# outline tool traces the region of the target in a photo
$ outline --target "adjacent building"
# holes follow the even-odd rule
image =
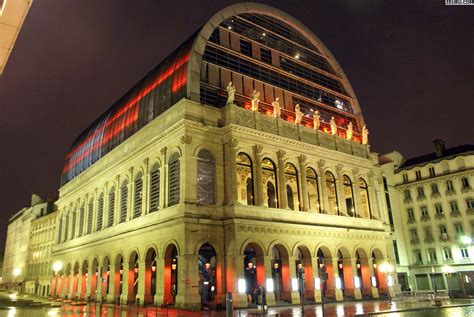
[[[267,287],[267,303],[287,302],[298,303],[303,299],[319,302],[324,296],[338,300],[376,298],[391,291],[395,281],[386,262],[394,262],[394,257],[381,170],[368,145],[362,112],[350,83],[332,54],[312,32],[288,14],[262,4],[236,4],[220,11],[95,121],[74,142],[63,169],[58,206],[56,243],[52,252],[54,286],[50,294],[70,298],[93,298],[112,302],[163,303],[189,308],[223,304],[226,292],[232,292],[236,308],[254,304],[254,292],[259,285]]]
[[[36,219],[31,221],[30,241],[26,266],[26,271],[24,292],[44,296],[50,295],[51,273],[52,269],[51,254],[52,247],[55,242],[56,228],[56,218],[57,212],[54,210],[48,210],[48,212]]]
[[[397,269],[402,290],[454,290],[467,294],[473,294],[474,254],[473,244],[474,232],[474,192],[472,188],[474,180],[474,145],[463,145],[446,149],[443,140],[434,140],[434,152],[422,156],[406,159],[397,151],[380,157],[380,164],[390,184],[390,196],[394,205],[395,220],[394,241],[397,247]]]
[[[7,231],[3,267],[3,277],[2,282],[5,287],[23,288],[23,284],[26,276],[26,267],[28,259],[28,251],[31,239],[32,221],[39,217],[51,212],[54,208],[54,203],[51,201],[46,201],[34,193],[31,199],[30,206],[24,208],[10,218]]]

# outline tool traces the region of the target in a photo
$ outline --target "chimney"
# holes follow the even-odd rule
[[[445,148],[445,143],[444,141],[440,139],[437,139],[433,141],[433,142],[435,149],[436,157],[438,157],[438,158],[442,156],[444,152]]]

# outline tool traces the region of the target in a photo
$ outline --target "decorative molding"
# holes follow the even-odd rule
[[[253,146],[255,154],[259,154],[261,155],[263,151],[263,146],[260,144],[256,144],[255,146],[254,144],[254,148]]]
[[[307,160],[307,156],[303,154],[299,156],[298,155],[298,160],[301,165],[302,165],[306,164]]]
[[[354,177],[355,177],[359,176],[360,172],[361,171],[357,168],[354,168],[352,171]]]
[[[324,169],[326,165],[326,160],[322,159],[321,158],[318,162],[318,165],[321,170],[325,170]]]
[[[183,135],[180,140],[182,141],[180,142],[184,145],[185,144],[191,144],[192,140],[192,137],[188,135]]]
[[[165,146],[161,148],[160,151],[160,153],[164,156],[162,157],[166,157],[167,147]]]
[[[233,137],[231,137],[227,142],[226,144],[231,148],[234,149],[237,147],[239,142],[237,138]]]
[[[286,154],[287,153],[283,150],[281,149],[277,151],[277,153],[278,159],[284,160],[283,159],[285,158]]]

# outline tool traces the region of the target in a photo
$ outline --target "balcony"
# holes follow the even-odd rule
[[[412,238],[410,241],[411,244],[415,245],[420,243],[420,242],[419,238]]]
[[[418,195],[417,197],[417,201],[422,201],[426,200],[426,196],[424,195]]]
[[[439,240],[443,242],[446,242],[450,240],[450,239],[447,233],[442,233],[440,236]]]
[[[407,222],[409,223],[407,224],[412,224],[416,222],[416,218],[414,217],[409,217]]]
[[[420,221],[425,222],[430,220],[430,217],[427,213],[427,215],[423,215],[420,217]]]
[[[431,194],[431,198],[437,198],[441,197],[441,194],[438,192],[433,193]]]
[[[411,197],[407,198],[406,198],[403,200],[404,204],[412,203],[413,201]]]
[[[430,237],[425,237],[424,242],[427,243],[433,243],[434,241],[434,240],[433,236],[428,236]]]
[[[451,217],[457,217],[461,215],[460,211],[458,210],[454,211],[451,211],[450,214]]]
[[[462,187],[461,190],[464,194],[465,193],[472,191],[472,190],[471,186],[464,186],[466,187]]]
[[[466,211],[468,215],[474,215],[474,208],[468,208]]]
[[[444,213],[436,213],[435,216],[436,219],[445,219],[446,217]]]
[[[447,195],[445,196],[450,196],[456,194],[456,191],[453,189],[447,189],[445,193]]]
[[[430,264],[438,264],[438,260],[436,259],[430,259],[432,260],[428,260],[427,263]]]

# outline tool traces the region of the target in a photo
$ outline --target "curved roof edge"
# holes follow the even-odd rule
[[[300,32],[317,48],[323,53],[327,55],[329,63],[338,74],[342,77],[343,81],[344,87],[353,100],[353,105],[354,113],[360,121],[361,126],[365,124],[359,102],[350,82],[336,59],[320,39],[304,25],[292,16],[278,9],[264,4],[248,2],[236,4],[226,7],[215,14],[200,30],[196,37],[192,46],[187,75],[188,80],[187,91],[187,97],[193,101],[200,102],[200,72],[202,59],[207,42],[215,29],[225,20],[235,15],[246,13],[256,13],[270,16],[282,20]]]

